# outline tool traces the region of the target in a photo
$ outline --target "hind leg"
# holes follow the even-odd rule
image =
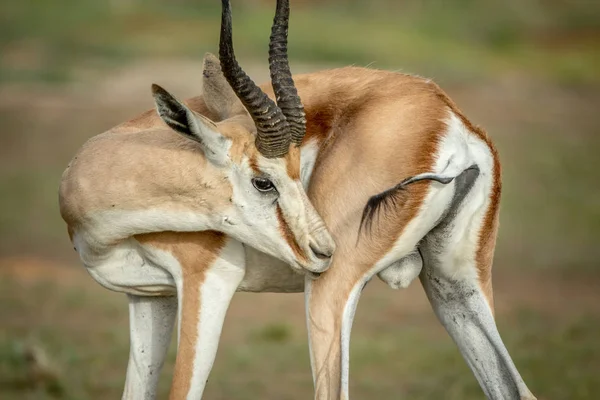
[[[421,277],[421,281],[436,315],[455,342],[483,390],[487,398],[496,400],[507,399],[535,399],[527,387],[516,368],[499,334],[488,302],[476,279],[453,279],[440,273],[433,265],[426,265]]]
[[[423,185],[418,189],[428,194],[422,211],[412,214],[412,210],[421,209],[421,199],[417,196],[409,197],[405,207],[398,211],[402,225],[392,226],[395,238],[378,259],[373,259],[371,249],[377,245],[372,237],[365,236],[357,243],[355,233],[346,229],[347,235],[336,237],[337,248],[330,267],[321,277],[314,281],[306,280],[305,293],[311,364],[315,388],[315,399],[349,399],[349,347],[352,324],[356,308],[363,288],[372,277],[385,269],[390,269],[380,277],[389,284],[401,287],[409,284],[419,273],[421,266],[420,256],[413,252],[419,242],[432,228],[443,213],[452,195],[452,187],[437,184],[431,185]]]
[[[499,334],[494,319],[491,280],[491,269],[497,229],[497,209],[488,209],[494,205],[481,203],[481,197],[477,196],[477,184],[474,191],[466,198],[461,206],[451,212],[448,217],[426,236],[420,247],[424,263],[420,278],[426,293],[436,315],[453,339],[488,399],[535,399],[518,372]]]
[[[177,296],[163,297],[155,297],[128,295],[129,301],[130,325],[130,351],[123,399],[141,399],[148,400],[155,399],[159,377],[170,341],[177,312]]]

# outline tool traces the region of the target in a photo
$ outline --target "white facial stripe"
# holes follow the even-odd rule
[[[298,264],[307,262],[297,255],[288,241],[285,226],[288,227],[301,249],[305,251],[308,245],[308,232],[299,238],[299,233],[307,229],[304,212],[304,202],[300,199],[304,193],[297,181],[293,181],[287,177],[287,169],[282,161],[280,166],[276,162],[264,164],[261,168],[277,187],[278,193],[261,193],[253,186],[251,181],[254,173],[248,165],[231,171],[229,175],[233,189],[231,215],[226,216],[227,222],[217,229],[252,247],[288,263],[297,269],[303,268]],[[276,211],[279,206],[285,223],[281,225]]]
[[[251,183],[252,173],[249,167],[245,169],[234,169],[228,174],[233,190],[231,208],[223,218],[227,220],[217,229],[246,244],[258,250],[288,262],[293,262],[293,254],[286,244],[278,228],[274,195],[259,193]]]

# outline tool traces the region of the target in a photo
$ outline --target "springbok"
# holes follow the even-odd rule
[[[353,317],[362,288],[376,274],[394,288],[407,287],[418,275],[435,312],[459,348],[489,399],[534,399],[514,366],[494,323],[491,272],[497,229],[501,185],[499,156],[485,132],[470,123],[444,92],[431,81],[410,75],[353,67],[330,70],[291,77],[287,56],[288,0],[278,0],[269,47],[270,84],[258,88],[239,66],[233,52],[230,1],[223,0],[219,59],[207,54],[203,68],[203,95],[181,103],[159,86],[152,87],[156,108],[87,141],[65,170],[60,187],[60,210],[75,248],[91,276],[103,286],[129,295],[131,348],[123,399],[153,399],[175,319],[178,314],[178,349],[170,398],[200,398],[213,363],[226,310],[235,291],[305,292],[312,369],[317,399],[348,398],[349,339]]]

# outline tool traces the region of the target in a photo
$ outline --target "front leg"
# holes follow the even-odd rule
[[[170,341],[177,312],[177,297],[173,296],[167,297],[157,297],[128,295],[129,301],[130,325],[130,350],[123,400],[152,400],[156,398],[156,392],[160,373]]]
[[[189,265],[182,263],[181,276],[176,277],[176,282],[179,299],[178,349],[172,385],[169,399],[200,399],[202,395],[215,358],[225,315],[233,295],[244,276],[244,251],[241,243],[228,239],[218,256],[207,269],[199,268],[193,262]]]
[[[375,273],[370,272],[348,276],[347,272],[352,269],[344,269],[335,266],[335,261],[329,271],[316,281],[312,281],[308,277],[305,283],[305,296],[311,365],[315,389],[315,399],[348,399],[349,387],[349,352],[350,334],[357,305],[363,288]]]

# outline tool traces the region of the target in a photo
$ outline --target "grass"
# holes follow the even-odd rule
[[[293,12],[290,34],[290,57],[305,61],[362,64],[376,63],[380,67],[402,68],[434,76],[444,75],[462,79],[493,75],[526,72],[569,83],[599,83],[600,43],[599,7],[589,2],[521,2],[514,0],[502,4],[491,1],[476,2],[465,0],[449,3],[408,1],[401,7],[390,1],[371,2],[369,7],[353,2],[332,2],[327,5],[298,6]],[[37,79],[56,83],[70,78],[74,67],[84,67],[88,64],[118,66],[122,61],[145,57],[199,57],[206,51],[216,51],[219,28],[219,3],[144,1],[131,1],[122,6],[115,2],[60,0],[56,2],[13,2],[0,6],[0,44],[3,48],[2,76],[4,81],[28,81]],[[264,60],[273,10],[267,5],[234,4],[236,46],[241,57]]]
[[[47,273],[25,274],[30,266],[25,262],[13,264],[13,269],[0,269],[0,316],[4,328],[0,336],[0,392],[3,399],[67,399],[118,398],[122,390],[128,350],[126,296],[109,292],[99,287],[82,271],[46,264]],[[481,399],[483,394],[454,345],[434,318],[418,287],[397,293],[376,285],[367,289],[357,316],[351,348],[351,391],[355,397],[430,399]],[[555,308],[528,302],[522,294],[510,295],[510,285],[497,285],[497,299],[505,304],[497,318],[505,342],[529,386],[540,399],[593,399],[600,388],[595,372],[600,368],[600,317],[597,306],[598,295],[592,300],[582,299],[581,294],[594,292],[580,282],[570,282],[570,288],[579,292],[571,299],[578,305],[576,311],[571,307]],[[312,388],[302,311],[302,298],[298,295],[279,295],[280,302],[273,302],[272,295],[247,294],[234,299],[231,314],[242,312],[250,299],[265,312],[252,313],[250,324],[242,318],[228,319],[214,369],[207,386],[206,399],[304,399],[311,396]],[[49,373],[39,374],[28,360],[23,349],[33,344],[45,352],[52,366]],[[160,398],[166,398],[175,355],[172,345],[161,381]],[[401,303],[412,298],[416,304],[412,307]],[[381,302],[387,306],[374,307]]]

